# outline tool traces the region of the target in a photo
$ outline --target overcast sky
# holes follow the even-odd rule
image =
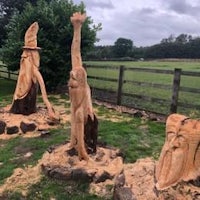
[[[97,36],[100,40],[96,45],[113,45],[116,40],[120,37],[126,38],[132,40],[135,46],[148,46],[159,43],[164,38],[168,38],[172,33],[175,37],[182,33],[190,34],[193,36],[200,36],[200,0],[83,0],[83,1],[86,6],[87,15],[93,19],[95,24],[102,23],[102,29]],[[74,4],[79,4],[81,0],[74,0]]]

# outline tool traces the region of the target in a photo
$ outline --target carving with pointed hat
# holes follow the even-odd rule
[[[42,49],[39,47],[37,47],[37,35],[39,28],[38,22],[34,22],[28,29],[25,34],[24,41],[25,39],[25,46],[23,46],[23,49],[38,50]]]

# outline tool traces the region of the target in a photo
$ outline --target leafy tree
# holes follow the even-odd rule
[[[134,50],[134,59],[143,59],[145,55],[145,50],[146,52],[147,47],[135,47]]]
[[[200,37],[196,37],[198,38],[195,38],[189,41],[186,45],[187,50],[187,54],[189,58],[200,58],[200,47],[199,49],[200,45]]]
[[[66,83],[68,78],[69,72],[71,69],[71,44],[73,35],[73,31],[72,26],[70,21],[70,17],[75,11],[85,12],[85,7],[83,3],[79,5],[74,5],[73,1],[59,0],[52,0],[49,4],[44,0],[39,0],[35,6],[29,3],[27,5],[22,13],[15,12],[10,21],[7,27],[8,34],[8,38],[3,48],[3,60],[7,65],[10,70],[16,70],[19,68],[20,56],[22,52],[22,48],[24,40],[24,34],[27,29],[34,21],[38,22],[40,27],[38,35],[38,46],[42,48],[40,55],[41,55],[40,70],[43,76],[46,85],[48,90],[52,90],[60,84]],[[96,34],[100,29],[100,25],[94,26],[92,20],[89,16],[83,25],[82,30],[82,52],[83,56],[91,48],[97,39]]]
[[[171,35],[170,36],[169,38],[165,38],[161,40],[160,44],[157,44],[146,48],[145,53],[145,58],[200,58],[200,51],[199,49],[200,41],[199,37],[195,38],[194,39],[191,35],[185,34],[180,34],[179,36],[175,37]]]
[[[3,39],[4,41],[7,37],[5,27],[8,24],[11,17],[15,11],[22,12],[25,6],[28,2],[32,4],[32,5],[36,5],[37,0],[0,0],[0,33],[0,46],[4,45],[3,44]],[[45,0],[48,2],[51,0]]]
[[[185,44],[189,41],[192,36],[191,35],[183,34],[179,34],[181,35],[177,36],[175,42],[183,44]]]
[[[175,37],[172,33],[168,38],[165,38],[161,40],[161,44],[164,43],[173,43],[175,41]]]
[[[11,16],[13,12],[13,11],[17,9],[20,12],[22,12],[24,8],[26,3],[28,2],[34,5],[36,4],[37,0],[0,0],[0,13],[5,16],[5,15],[7,16]]]
[[[163,43],[155,45],[152,46],[146,49],[145,54],[145,58],[156,58],[154,59],[161,58],[184,58],[185,56],[185,50],[184,45],[180,43],[175,43],[176,42],[172,43]]]
[[[112,58],[113,58],[113,54],[112,47],[114,47],[109,45],[107,46],[95,46],[92,50],[87,53],[86,59],[89,60],[106,60]]]
[[[133,41],[129,39],[123,38],[118,38],[114,44],[113,49],[113,50],[115,57],[126,57],[130,56],[131,53],[133,49]]]

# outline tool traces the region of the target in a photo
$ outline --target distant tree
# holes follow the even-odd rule
[[[175,42],[183,44],[185,44],[191,40],[192,38],[192,36],[190,35],[184,34],[180,34],[180,35],[176,37]]]
[[[115,42],[113,48],[113,52],[115,57],[126,57],[130,56],[131,52],[132,54],[133,46],[133,41],[129,39],[123,38],[118,38]]]
[[[200,45],[200,37],[197,37],[189,41],[186,45],[187,50],[187,54],[189,58],[200,58],[200,47],[199,49]]]
[[[145,58],[145,52],[147,48],[148,47],[135,47],[133,50],[133,56],[131,56],[135,58],[133,59],[141,59]]]
[[[161,43],[173,43],[175,41],[175,37],[172,33],[168,38],[165,38],[161,40]]]
[[[27,3],[31,3],[32,5],[36,5],[37,0],[0,0],[0,33],[0,48],[3,44],[3,42],[7,37],[6,30],[5,28],[14,12],[18,11],[20,13],[24,10],[25,6]],[[45,0],[48,2],[51,0]]]
[[[108,46],[104,46],[102,49],[101,54],[101,58],[104,60],[109,59],[113,57],[112,46],[106,45]]]
[[[169,38],[165,38],[161,40],[160,44],[157,44],[147,48],[145,52],[145,57],[148,58],[199,58],[200,56],[200,51],[198,47],[200,45],[199,42],[200,41],[199,38],[193,38],[191,35],[185,34],[182,33],[176,37],[172,35],[169,36]]]
[[[92,49],[92,50],[88,52],[85,58],[85,59],[90,60],[105,60],[113,58],[113,49],[112,51],[113,46],[107,45],[105,46],[96,46],[93,48]]]
[[[109,59],[127,57],[131,56],[129,57],[136,59],[145,58],[143,59],[176,58],[200,58],[200,37],[198,37],[194,38],[193,36],[186,34],[183,33],[177,36],[176,36],[172,34],[167,38],[163,38],[160,42],[161,43],[157,44],[147,47],[137,47],[133,46],[131,51],[126,50],[130,48],[127,44],[126,46],[127,39],[121,38],[120,38],[116,41],[114,46],[98,46],[94,47],[94,49],[87,54],[87,59],[100,59],[98,60],[105,59]]]
[[[158,44],[151,46],[147,48],[144,55],[145,59],[149,59],[149,58],[153,59],[162,58],[164,57],[163,46],[164,48],[163,42],[162,44]]]
[[[15,12],[10,21],[7,27],[8,34],[8,38],[3,48],[3,60],[7,65],[10,70],[17,70],[19,67],[20,56],[22,52],[21,48],[22,48],[24,39],[24,35],[26,30],[34,21],[38,22],[40,28],[38,34],[38,46],[42,48],[40,55],[41,55],[40,70],[43,76],[48,90],[52,90],[58,85],[67,82],[68,76],[71,69],[71,45],[73,33],[72,26],[70,22],[70,17],[72,13],[78,11],[85,12],[85,7],[83,3],[79,5],[74,5],[72,1],[58,0],[51,0],[50,4],[43,0],[39,0],[35,6],[29,3],[27,5],[22,13]],[[82,39],[81,44],[83,57],[86,53],[86,52],[92,48],[97,39],[96,34],[100,29],[100,25],[94,26],[92,20],[89,16],[83,25],[82,30]]]
[[[22,12],[27,2],[28,4],[28,2],[32,4],[32,5],[36,5],[37,0],[0,0],[0,13],[3,15],[11,16],[14,10],[16,9],[20,12]]]
[[[150,47],[147,48],[145,52],[145,58],[152,58],[156,59],[161,58],[180,58],[184,57],[185,53],[185,49],[183,44],[175,43],[162,43],[160,44],[154,45]]]
[[[192,40],[192,36],[187,34],[183,34],[183,33],[181,34],[176,37],[172,34],[167,38],[162,39],[160,43],[162,44],[163,43],[172,43],[176,42],[178,43],[185,44],[191,40]]]

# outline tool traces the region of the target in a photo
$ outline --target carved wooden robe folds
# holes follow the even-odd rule
[[[36,112],[36,103],[38,83],[40,87],[42,95],[43,100],[47,107],[48,113],[50,118],[55,119],[59,118],[55,115],[53,108],[48,100],[45,85],[42,77],[39,71],[40,60],[39,49],[40,49],[37,45],[37,35],[39,28],[38,23],[34,22],[28,29],[25,34],[25,45],[23,48],[23,52],[21,56],[20,67],[20,69],[16,87],[11,108],[10,111],[11,113],[28,115],[33,113]]]
[[[79,159],[89,160],[87,149],[87,145],[91,147],[93,152],[97,151],[96,150],[97,128],[98,121],[93,111],[92,104],[91,93],[90,88],[87,82],[87,75],[85,70],[82,65],[81,53],[80,49],[81,41],[81,29],[82,25],[86,18],[86,14],[74,13],[71,19],[72,24],[74,29],[73,42],[72,40],[71,51],[72,65],[72,69],[70,73],[70,79],[68,83],[69,88],[69,92],[71,104],[71,138],[70,143],[71,147],[76,149],[78,152]],[[91,123],[91,128],[88,127],[88,123]],[[84,133],[87,131],[91,132]]]
[[[162,150],[156,170],[157,188],[160,189],[164,189],[177,183],[181,181],[186,181],[198,179],[196,178],[200,176],[200,121],[198,120],[187,118],[186,116],[177,114],[173,114],[168,117],[166,124],[166,138],[165,143]]]

